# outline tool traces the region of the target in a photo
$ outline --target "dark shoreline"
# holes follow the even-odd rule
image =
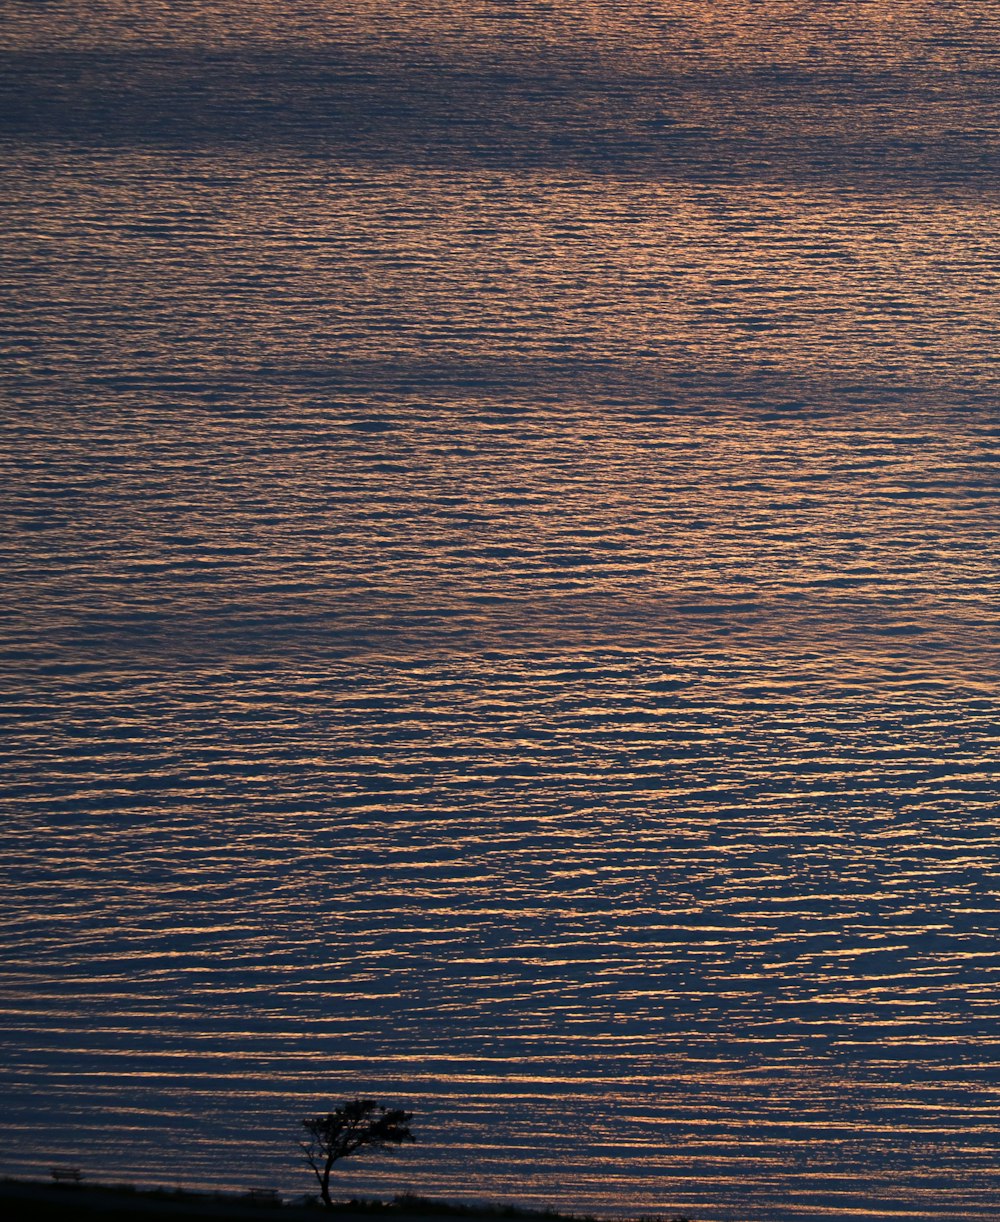
[[[500,1205],[465,1205],[412,1196],[399,1196],[392,1201],[354,1200],[336,1203],[332,1210],[326,1210],[318,1200],[310,1202],[304,1196],[289,1202],[261,1191],[232,1192],[139,1188],[127,1184],[53,1183],[6,1178],[0,1180],[0,1205],[8,1222],[64,1222],[69,1217],[84,1222],[108,1219],[112,1222],[148,1222],[157,1218],[182,1218],[189,1222],[275,1222],[316,1222],[330,1216],[341,1222],[373,1222],[374,1218],[392,1222],[516,1222],[605,1222],[592,1216]],[[640,1222],[692,1222],[685,1217],[636,1220]]]

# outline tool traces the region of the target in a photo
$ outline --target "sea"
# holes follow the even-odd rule
[[[993,0],[393,0],[6,0],[0,19],[2,712],[0,1174],[36,1179],[75,1166],[89,1181],[310,1193],[300,1122],[357,1096],[412,1111],[417,1145],[358,1155],[335,1172],[335,1196],[419,1195],[623,1216],[750,1222],[1000,1219],[1000,543],[1000,4]]]

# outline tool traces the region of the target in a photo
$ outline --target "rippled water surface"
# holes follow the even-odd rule
[[[722,0],[718,3],[128,4],[10,2],[2,15],[3,547],[3,1136],[0,1171],[45,1177],[53,1162],[80,1166],[92,1178],[307,1191],[295,1148],[297,1119],[358,1091],[413,1108],[419,1145],[344,1172],[343,1191],[433,1195],[720,1219],[1000,1218],[997,541],[1000,5]]]

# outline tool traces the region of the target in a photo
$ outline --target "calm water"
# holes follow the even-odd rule
[[[147,4],[9,2],[2,17],[3,547],[3,1135],[0,1172],[45,1176],[54,1162],[133,1182],[309,1190],[295,1150],[297,1119],[358,1091],[413,1108],[420,1145],[344,1172],[344,1191],[481,1197],[617,1213],[687,1211],[699,1219],[1000,1219],[1000,914],[997,644],[1000,6],[990,3],[655,3]]]

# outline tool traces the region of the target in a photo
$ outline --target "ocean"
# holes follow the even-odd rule
[[[47,1178],[52,1165],[78,1166],[90,1180],[310,1192],[298,1122],[359,1093],[413,1111],[418,1145],[346,1164],[336,1190],[739,1222],[1000,1218],[999,598],[1000,5],[744,0],[645,2],[155,3],[10,0],[0,21],[2,392],[2,1026],[0,1173]]]

